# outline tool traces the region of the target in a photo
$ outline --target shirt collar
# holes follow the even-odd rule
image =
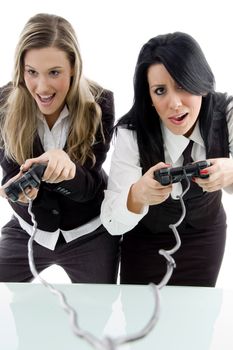
[[[204,142],[200,134],[199,121],[197,121],[197,122],[194,129],[192,133],[188,138],[182,135],[177,135],[173,134],[161,121],[161,126],[162,134],[165,146],[170,157],[172,161],[172,163],[176,163],[179,158],[187,146],[189,142],[189,140],[193,140],[195,144],[196,143],[203,147],[204,147]]]
[[[65,105],[60,113],[60,114],[55,124],[54,125],[54,126],[59,124],[63,119],[68,117],[69,113],[69,111],[67,105]],[[45,119],[45,118],[41,112],[39,110],[37,114],[37,115],[40,120],[44,123],[46,122]]]

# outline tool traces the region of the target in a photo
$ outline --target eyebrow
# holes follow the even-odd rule
[[[54,67],[50,67],[48,70],[62,69],[64,67],[60,66],[56,66]],[[32,66],[28,64],[25,64],[25,67],[28,67],[33,69],[35,70],[37,69]]]
[[[162,87],[166,85],[167,84],[158,83],[156,84],[154,84],[149,87],[151,88],[158,87]]]

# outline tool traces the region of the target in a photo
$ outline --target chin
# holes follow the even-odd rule
[[[174,129],[169,128],[170,132],[173,133],[173,134],[178,136],[179,135],[183,135],[187,132],[186,131]]]

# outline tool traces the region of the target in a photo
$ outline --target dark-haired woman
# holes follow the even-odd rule
[[[176,268],[169,282],[174,285],[215,286],[224,253],[226,234],[226,216],[221,200],[223,188],[231,192],[233,188],[233,161],[231,157],[233,150],[233,126],[232,97],[216,92],[214,76],[198,43],[189,34],[178,32],[157,36],[148,41],[141,49],[136,66],[134,81],[134,102],[131,110],[118,121],[116,128],[116,142],[112,160],[108,187],[102,207],[101,219],[104,225],[112,235],[124,234],[121,249],[121,283],[136,283],[143,284],[151,282],[159,283],[166,271],[166,263],[163,256],[158,253],[160,249],[171,249],[176,243],[169,225],[177,222],[181,215],[181,206],[177,196],[182,193],[182,182],[164,186],[154,179],[154,172],[160,168],[180,166],[187,162],[194,162],[207,159],[211,165],[202,170],[202,174],[210,176],[204,179],[194,178],[190,189],[184,197],[187,212],[184,220],[178,229],[181,239],[181,247],[173,256],[176,262]],[[185,154],[189,144],[190,155]]]

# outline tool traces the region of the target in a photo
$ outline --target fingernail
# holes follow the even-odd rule
[[[195,182],[196,181],[195,177],[192,177],[192,181]]]
[[[208,170],[204,169],[202,170],[200,170],[200,174],[208,174]]]

